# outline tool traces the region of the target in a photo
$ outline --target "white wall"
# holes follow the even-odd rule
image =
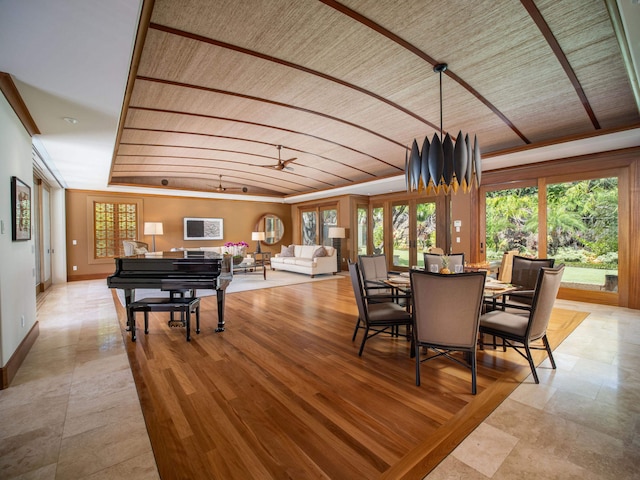
[[[33,173],[31,155],[32,145],[31,138],[4,96],[0,93],[0,220],[4,225],[4,231],[0,231],[0,361],[4,367],[36,321],[35,265],[34,240],[12,242],[11,197],[11,177],[16,176],[33,189]],[[20,322],[24,316],[24,327]]]

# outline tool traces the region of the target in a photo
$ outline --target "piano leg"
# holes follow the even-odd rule
[[[224,303],[225,289],[219,288],[216,291],[217,302],[218,312],[218,326],[215,331],[217,332],[221,332],[225,330],[224,311]]]
[[[128,307],[134,300],[135,293],[135,289],[124,289],[125,302],[125,306],[127,313],[127,318],[126,331],[130,331],[133,323],[132,315],[136,315],[131,313]]]

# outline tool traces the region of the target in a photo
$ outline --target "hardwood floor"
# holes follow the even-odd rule
[[[472,430],[530,373],[525,361],[514,353],[489,350],[478,354],[478,396],[470,395],[470,371],[445,360],[435,360],[422,365],[422,387],[415,387],[415,362],[410,358],[409,343],[403,338],[375,337],[368,341],[361,359],[357,354],[362,333],[352,342],[356,310],[348,278],[226,295],[226,332],[216,333],[215,297],[202,299],[202,332],[187,343],[182,330],[167,327],[168,314],[151,314],[149,335],[145,335],[138,324],[137,342],[132,343],[128,332],[124,332],[128,354],[159,471],[162,479],[328,478],[333,479],[422,478]],[[578,312],[558,310],[548,332],[553,348],[585,318]],[[124,328],[125,312],[114,294],[120,324]]]

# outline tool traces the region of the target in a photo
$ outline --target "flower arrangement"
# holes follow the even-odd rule
[[[247,242],[241,241],[239,242],[227,242],[223,245],[224,247],[224,252],[233,256],[233,260],[235,264],[241,263],[245,256],[246,248],[249,246]]]

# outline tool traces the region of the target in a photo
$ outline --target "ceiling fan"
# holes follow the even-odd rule
[[[278,153],[278,163],[275,165],[269,165],[264,167],[268,168],[272,168],[276,170],[282,171],[283,170],[290,170],[290,171],[294,170],[293,167],[289,166],[289,164],[297,159],[296,157],[290,158],[291,159],[282,160],[280,154],[282,146],[281,145],[277,145]]]
[[[219,175],[219,183],[217,187],[214,187],[213,191],[219,192],[223,192],[231,190],[241,190],[241,191],[246,193],[249,189],[246,187],[223,187],[222,184],[222,175]]]

